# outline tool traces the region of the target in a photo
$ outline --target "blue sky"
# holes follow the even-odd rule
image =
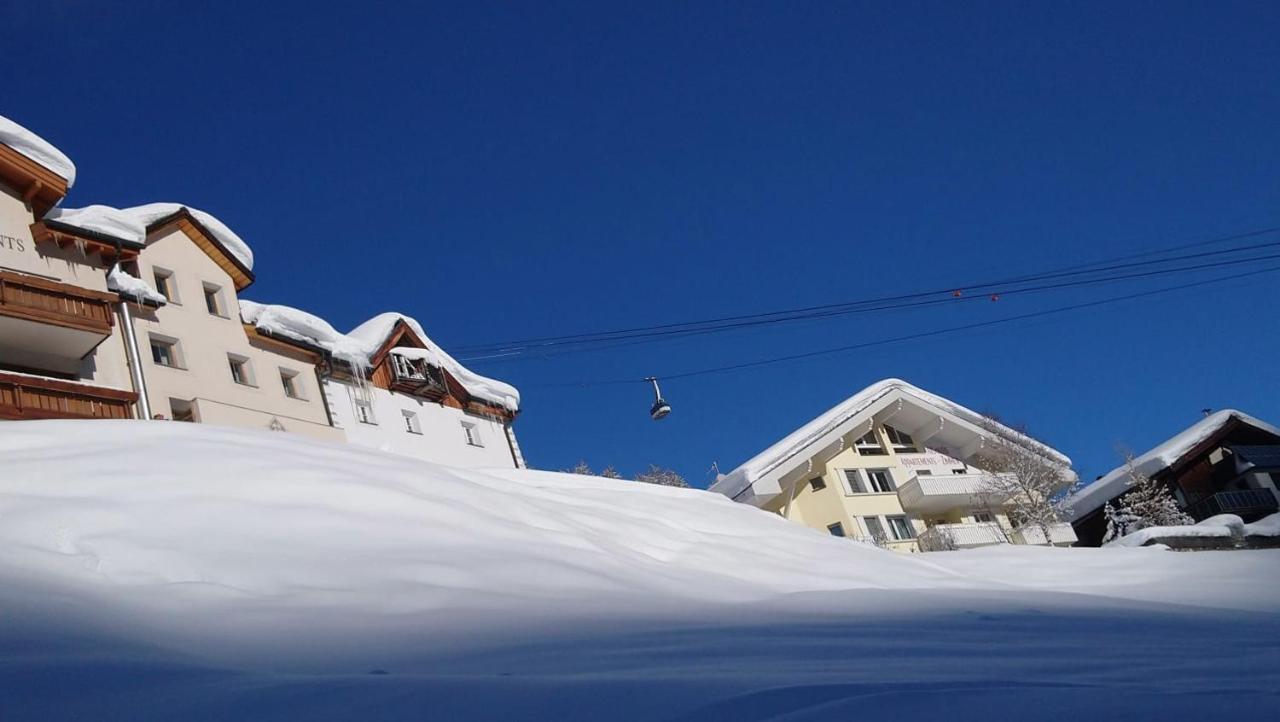
[[[254,245],[259,279],[245,297],[300,306],[346,329],[381,310],[413,314],[445,348],[508,339],[599,330],[858,299],[1046,269],[1280,224],[1280,7],[1274,3],[985,3],[975,9],[949,3],[654,4],[641,8],[570,3],[373,6],[228,2],[200,9],[144,2],[99,7],[5,2],[0,8],[9,62],[1,113],[37,131],[74,157],[81,175],[67,205],[182,201],[214,212]],[[676,412],[660,424],[648,420],[649,389],[642,385],[589,385],[596,380],[671,374],[1013,315],[1163,285],[1171,280],[830,321],[547,358],[470,364],[522,387],[525,409],[516,429],[533,465],[564,468],[579,459],[633,473],[651,462],[674,467],[700,485],[714,461],[726,471],[818,413],[878,378],[898,376],[969,406],[1021,423],[1074,458],[1083,479],[1113,467],[1117,442],[1143,449],[1199,418],[1199,409],[1232,407],[1280,420],[1276,274],[1066,315],[746,371],[671,381],[663,387]]]

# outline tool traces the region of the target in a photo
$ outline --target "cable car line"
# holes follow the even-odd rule
[[[873,306],[839,308],[780,319],[759,319],[715,326],[674,329],[599,340],[591,343],[584,342],[559,344],[557,351],[547,351],[548,346],[526,349],[522,351],[510,350],[488,356],[468,357],[463,361],[494,360],[512,361],[523,360],[539,360],[582,351],[609,349],[668,339],[673,339],[801,320],[816,320],[846,315],[919,308],[968,301],[985,301],[1024,294],[1083,287],[1123,281],[1130,281],[1280,259],[1280,253],[1224,260],[1215,262],[1059,282],[999,290],[989,295],[948,296]],[[1278,241],[1249,247],[1249,249],[1280,246]],[[1201,258],[1205,254],[1194,254]]]
[[[657,377],[665,380],[682,379],[773,365],[919,339],[998,326],[1010,323],[1045,317],[1127,301],[1206,286],[1280,271],[1280,265],[1233,274],[1195,282],[1164,287],[1042,310],[996,319],[925,331],[813,351],[679,373],[668,374]],[[548,384],[528,384],[533,388],[583,388],[601,386],[647,383],[655,376],[642,379],[635,378]]]
[[[533,349],[559,346],[609,342],[622,338],[649,337],[664,333],[679,334],[688,331],[699,331],[725,326],[731,328],[740,327],[738,322],[779,323],[823,316],[825,311],[852,311],[869,304],[911,300],[944,294],[953,294],[958,290],[979,291],[1034,281],[1093,274],[1148,265],[1159,265],[1194,259],[1237,253],[1280,245],[1280,241],[1276,241],[1178,256],[1125,263],[1114,262],[1258,236],[1277,231],[1279,226],[1163,249],[1002,280],[958,285],[943,289],[784,310],[598,332],[534,338],[517,341],[459,346],[459,351],[477,353],[524,353]]]

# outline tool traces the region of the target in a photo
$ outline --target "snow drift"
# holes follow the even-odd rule
[[[285,434],[166,422],[6,422],[0,438],[0,718],[9,719],[826,719],[833,713],[990,721],[992,710],[1051,706],[1064,721],[1103,706],[1114,715],[1193,719],[1265,708],[1280,680],[1275,638],[1280,632],[1280,598],[1273,573],[1280,551],[1180,554],[1150,549],[1014,549],[904,556],[825,535],[711,493],[548,472],[463,470]]]

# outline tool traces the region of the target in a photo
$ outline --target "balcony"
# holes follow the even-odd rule
[[[1045,538],[1045,530],[1036,525],[1030,524],[1024,525],[1014,530],[1010,535],[1011,540],[1014,544],[1068,546],[1074,544],[1078,539],[1073,527],[1068,523],[1061,522],[1047,525],[1048,539]]]
[[[1252,518],[1258,518],[1277,511],[1280,505],[1275,494],[1269,489],[1246,489],[1244,490],[1222,491],[1203,498],[1189,505],[1187,511],[1196,521],[1201,521],[1215,515],[1227,513]]]
[[[0,419],[13,420],[57,419],[133,419],[133,405],[137,399],[137,394],[132,392],[31,375],[0,372]]]
[[[918,542],[922,551],[941,551],[973,548],[1008,543],[1009,539],[999,524],[992,522],[966,524],[940,524],[929,528],[918,537]]]
[[[435,400],[443,399],[449,393],[443,372],[436,366],[432,365],[421,359],[413,359],[393,353],[389,356],[391,373],[391,390]]]
[[[898,489],[899,500],[904,510],[917,513],[938,513],[957,508],[979,506],[985,507],[1005,501],[1008,495],[995,495],[989,490],[988,474],[955,474],[951,475],[917,475]]]
[[[0,354],[30,353],[77,362],[111,334],[114,321],[113,310],[115,295],[17,273],[0,271]]]

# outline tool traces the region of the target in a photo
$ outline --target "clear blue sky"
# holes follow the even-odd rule
[[[1222,3],[955,3],[571,4],[377,6],[224,2],[193,10],[170,3],[3,3],[7,67],[1,113],[41,133],[73,157],[81,172],[68,206],[177,200],[214,212],[254,245],[259,279],[245,297],[305,307],[345,329],[384,309],[414,314],[445,348],[496,340],[614,328],[855,299],[1042,269],[1280,224],[1280,4]],[[525,410],[516,427],[532,464],[557,469],[580,459],[632,473],[653,462],[674,467],[699,484],[714,460],[727,470],[856,390],[884,376],[898,376],[967,405],[1020,422],[1074,458],[1083,479],[1114,466],[1117,441],[1143,449],[1197,419],[1202,407],[1235,407],[1280,420],[1277,275],[1232,287],[1201,289],[1066,316],[754,370],[671,382],[665,389],[676,412],[661,424],[648,420],[649,391],[641,385],[561,388],[555,384],[673,373],[1010,315],[1169,282],[873,316],[532,361],[471,364],[523,388]]]

